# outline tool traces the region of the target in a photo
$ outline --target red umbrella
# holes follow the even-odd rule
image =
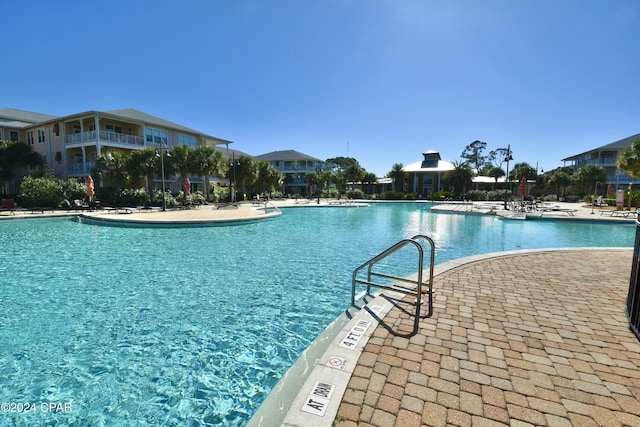
[[[87,189],[86,193],[89,198],[93,197],[95,195],[94,186],[94,182],[91,176],[88,176],[86,183]]]
[[[521,178],[519,186],[518,195],[521,197],[525,197],[527,194],[527,181],[525,177],[522,177],[522,180]]]
[[[606,197],[609,198],[613,196],[614,192],[613,185],[611,184],[609,184],[607,188]]]
[[[185,181],[185,196],[189,196],[191,193],[191,184],[189,178],[186,178]]]

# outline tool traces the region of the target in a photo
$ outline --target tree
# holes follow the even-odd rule
[[[44,169],[44,163],[42,157],[37,153],[35,153],[29,145],[15,141],[0,141],[0,182],[10,181],[14,181],[19,171],[27,167],[31,169],[39,168]]]
[[[153,202],[153,186],[154,180],[160,159],[156,152],[156,150],[152,148],[146,148],[141,150],[132,151],[129,156],[126,167],[130,177],[135,178],[143,178],[146,180],[147,190]]]
[[[518,181],[522,178],[529,179],[536,179],[536,170],[529,164],[525,162],[521,162],[515,164],[509,174],[509,179],[513,181]]]
[[[621,170],[626,173],[630,176],[634,178],[640,178],[640,140],[635,140],[630,146],[620,153],[620,156],[617,162],[617,167]]]
[[[392,167],[391,171],[387,173],[387,177],[392,178],[393,186],[394,191],[402,191],[397,188],[404,183],[404,177],[408,176],[408,173],[404,171],[404,167],[402,163],[395,163]]]
[[[587,192],[595,193],[595,187],[597,182],[604,183],[606,180],[606,172],[601,166],[593,164],[589,164],[577,170],[577,179],[579,183],[585,186]],[[593,191],[590,190],[593,188]]]
[[[254,160],[247,156],[241,156],[235,160],[236,164],[231,166],[227,172],[227,178],[231,181],[234,177],[235,173],[235,180],[240,180],[240,192],[246,195],[247,188],[252,187],[258,176],[256,165]],[[238,186],[234,181],[234,185]]]
[[[257,174],[255,182],[255,188],[256,192],[265,193],[271,193],[274,189],[282,184],[283,180],[283,174],[274,168],[269,162],[262,160],[255,161],[255,169]]]
[[[126,183],[129,176],[128,171],[127,164],[129,156],[128,152],[113,150],[115,151],[109,151],[97,157],[95,164],[91,172],[94,178],[108,182],[113,186],[123,190],[126,186]]]
[[[514,151],[507,148],[498,148],[498,149],[490,151],[489,155],[488,155],[487,159],[491,162],[497,167],[501,168],[503,163],[506,161],[507,157],[512,155]]]
[[[348,182],[352,182],[352,189],[354,184],[361,182],[363,178],[366,173],[365,169],[357,164],[352,164],[345,169],[345,174]]]
[[[460,157],[465,160],[467,164],[473,166],[478,172],[487,161],[487,156],[483,155],[483,153],[487,146],[487,143],[482,141],[476,140],[465,147],[465,148],[461,154]]]
[[[446,172],[443,176],[443,181],[446,186],[454,188],[454,193],[459,195],[464,193],[466,188],[472,184],[474,175],[472,168],[465,162],[454,162],[454,169]]]
[[[318,174],[315,172],[307,172],[309,173],[305,173],[303,177],[302,176],[303,181],[307,184],[309,188],[312,188],[312,186],[317,186],[316,192],[319,193],[320,191],[320,185],[318,177]],[[312,191],[309,191],[309,196],[311,196]]]
[[[488,170],[487,175],[488,176],[494,178],[496,182],[497,182],[499,178],[504,177],[506,174],[504,170],[502,168],[498,167],[493,167]]]
[[[181,182],[181,188],[185,189],[185,180],[190,174],[192,170],[192,163],[193,149],[186,145],[176,145],[170,150],[169,155],[171,165],[179,174]]]
[[[203,178],[204,182],[206,200],[210,201],[210,176],[218,177],[223,176],[225,170],[222,153],[209,146],[202,146],[193,150],[190,162],[194,174]]]
[[[347,157],[338,157],[334,158],[331,158],[326,160],[327,163],[333,165],[336,169],[341,170],[346,170],[349,166],[353,165],[357,165],[359,164],[355,158]]]
[[[572,184],[573,180],[573,176],[574,172],[572,168],[568,167],[561,167],[563,168],[558,168],[546,173],[545,175],[547,178],[547,184],[551,187],[555,188],[556,192],[556,196],[559,198],[564,196],[564,192],[567,187]]]
[[[362,180],[363,184],[367,184],[369,188],[368,194],[373,194],[374,192],[375,186],[377,182],[377,177],[374,173],[368,172],[366,172]]]

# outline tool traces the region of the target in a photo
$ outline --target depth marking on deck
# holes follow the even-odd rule
[[[363,320],[359,320],[351,329],[348,334],[344,337],[339,345],[340,346],[345,348],[354,349],[364,335],[371,324],[370,321]]]
[[[320,416],[324,416],[331,397],[335,389],[335,385],[319,381],[314,384],[312,391],[307,398],[302,408],[303,411]]]

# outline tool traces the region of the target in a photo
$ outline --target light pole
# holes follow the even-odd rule
[[[317,190],[317,204],[321,203],[320,202],[320,175],[321,169],[320,167],[316,167],[316,173],[317,187],[316,192]]]
[[[507,167],[506,174],[506,179],[505,184],[506,184],[510,184],[509,177],[509,161],[513,160],[510,149],[510,144],[509,144],[507,149],[506,158]],[[504,202],[504,209],[508,211],[507,203],[508,191],[509,187],[510,186],[506,185],[505,191]]]
[[[164,143],[162,138],[160,138],[161,145],[160,150],[161,164],[161,168],[162,190],[162,194],[163,204],[162,211],[165,212],[166,210],[166,204],[165,183],[165,178],[164,157],[164,152],[163,150],[167,147],[163,147]]]
[[[596,182],[595,187],[595,193],[592,198],[592,209],[591,214],[594,214],[595,199],[597,195],[597,192],[598,184],[600,184],[600,182]]]
[[[236,168],[235,153],[233,150],[232,155],[232,163],[231,161],[232,170],[233,180],[230,186],[231,188],[230,197],[230,201],[231,203],[235,203],[236,199],[235,191],[236,173]]]

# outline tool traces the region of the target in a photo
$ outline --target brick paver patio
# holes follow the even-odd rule
[[[528,252],[483,260],[450,269],[434,279],[435,303],[433,317],[422,320],[419,333],[411,338],[399,338],[379,325],[365,348],[345,393],[334,424],[338,427],[367,426],[609,426],[640,426],[640,343],[629,329],[624,307],[630,274],[632,251],[627,249]],[[384,320],[398,331],[408,332],[413,328],[412,319],[394,308]]]

